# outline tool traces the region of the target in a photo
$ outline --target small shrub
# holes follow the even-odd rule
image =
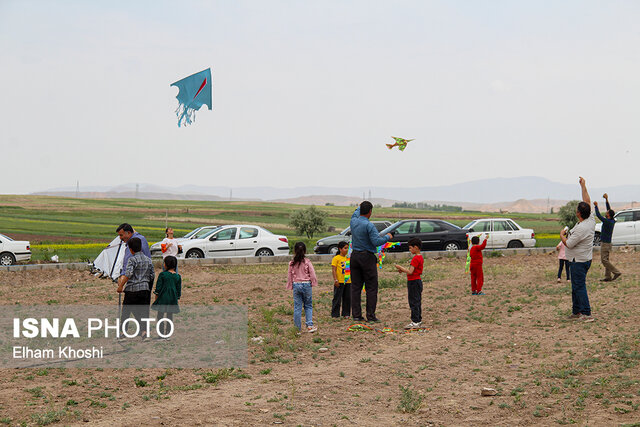
[[[405,387],[399,386],[401,393],[400,402],[398,406],[398,410],[402,412],[409,413],[414,413],[419,409],[422,404],[424,397],[416,391],[409,388],[409,386]]]

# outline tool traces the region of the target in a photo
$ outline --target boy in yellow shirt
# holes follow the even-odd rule
[[[346,318],[350,317],[351,305],[351,282],[350,277],[345,284],[345,269],[349,245],[344,240],[338,243],[339,253],[334,256],[331,262],[332,269],[332,273],[334,280],[334,295],[332,303],[332,310],[331,314],[333,318],[340,318],[340,308],[342,304],[342,316]]]

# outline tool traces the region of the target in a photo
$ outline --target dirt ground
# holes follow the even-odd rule
[[[332,283],[329,266],[316,265],[321,285],[314,289],[314,321],[319,327],[318,333],[296,336],[291,324],[292,296],[285,288],[286,265],[181,267],[184,286],[182,304],[243,304],[249,308],[249,366],[230,370],[158,369],[4,369],[0,378],[0,422],[12,425],[80,424],[105,425],[301,425],[305,426],[390,425],[554,425],[571,424],[597,426],[640,425],[640,333],[639,254],[615,252],[611,259],[625,274],[616,282],[602,283],[603,268],[597,259],[588,274],[589,292],[595,323],[567,320],[571,306],[570,283],[556,283],[557,258],[549,255],[485,257],[485,296],[471,296],[463,259],[426,260],[424,273],[423,316],[428,331],[412,333],[348,332],[349,320],[330,318]],[[0,304],[116,304],[117,298],[113,284],[78,271],[0,273]],[[383,323],[377,326],[400,330],[409,320],[405,279],[387,263],[381,273],[378,314]],[[496,389],[496,396],[480,396],[483,386]],[[264,337],[261,343],[250,341],[250,337]]]

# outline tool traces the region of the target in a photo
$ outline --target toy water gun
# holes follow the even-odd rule
[[[400,242],[387,242],[377,248],[378,266],[381,270],[382,264],[386,256],[386,252],[385,251],[390,248],[395,246],[400,245]]]

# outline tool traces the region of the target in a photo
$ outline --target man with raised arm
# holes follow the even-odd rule
[[[351,278],[352,283],[351,290],[351,305],[353,320],[358,321],[363,321],[361,305],[361,295],[364,282],[366,297],[366,312],[367,320],[371,322],[380,322],[375,313],[377,304],[378,282],[377,259],[376,255],[377,247],[387,242],[392,238],[391,233],[381,237],[376,228],[369,220],[373,206],[369,201],[363,201],[353,214],[350,223],[350,228],[352,236],[352,252],[350,260]]]
[[[600,235],[601,247],[601,261],[605,269],[605,278],[600,280],[606,282],[616,280],[622,273],[610,262],[609,258],[612,247],[612,235],[616,220],[614,218],[615,213],[610,206],[607,193],[602,196],[605,198],[606,206],[606,217],[604,217],[600,214],[597,201],[594,201],[595,211],[596,215],[602,223],[602,227]]]
[[[577,319],[589,322],[594,320],[592,316],[586,286],[586,277],[592,261],[593,243],[595,232],[595,215],[591,215],[591,200],[587,190],[585,181],[583,177],[579,177],[579,183],[581,187],[582,197],[582,201],[578,204],[576,214],[579,222],[568,233],[564,228],[561,232],[561,239],[566,247],[566,257],[570,264],[572,292],[572,314],[568,317],[571,319]]]

